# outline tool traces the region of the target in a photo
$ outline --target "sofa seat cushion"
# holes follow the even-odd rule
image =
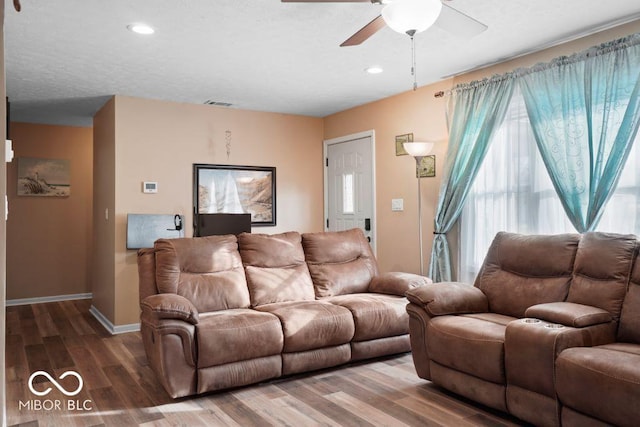
[[[196,330],[198,353],[198,368],[203,368],[262,357],[281,354],[283,347],[283,335],[279,319],[274,315],[249,309],[232,309],[222,311],[206,313],[200,313],[200,318]]]
[[[354,341],[364,341],[406,334],[409,332],[409,319],[406,308],[408,302],[406,298],[392,295],[369,293],[359,293],[328,298],[326,301],[349,309],[354,319],[355,327]]]
[[[506,325],[516,318],[492,313],[478,313],[480,314],[456,315],[447,315],[434,318],[427,325],[427,351],[430,359],[446,367],[498,384],[506,384],[504,365],[504,345]]]
[[[556,391],[561,402],[577,411],[591,416],[612,424],[623,425],[635,424],[640,417],[640,352],[640,346],[635,344],[621,343],[614,343],[601,346],[591,347],[579,347],[567,349],[560,354],[556,362]]]
[[[297,352],[344,344],[350,342],[354,335],[354,322],[350,311],[343,307],[320,301],[300,301],[262,305],[255,309],[278,317],[281,323],[284,336],[284,352]]]

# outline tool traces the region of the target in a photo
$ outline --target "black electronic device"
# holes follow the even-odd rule
[[[251,214],[247,213],[240,214],[218,213],[212,214],[196,214],[194,220],[194,236],[198,237],[214,235],[239,234],[245,232],[251,233]]]

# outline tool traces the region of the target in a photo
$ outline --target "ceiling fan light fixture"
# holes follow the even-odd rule
[[[442,9],[442,4],[440,0],[397,0],[386,5],[382,10],[382,15],[386,25],[395,31],[403,34],[409,32],[418,33],[427,29],[435,23]]]

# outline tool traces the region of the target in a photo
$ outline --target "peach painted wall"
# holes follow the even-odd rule
[[[116,145],[115,102],[112,98],[94,117],[93,137],[94,141],[94,156],[93,160],[94,182],[93,215],[93,241],[92,280],[93,306],[108,318],[113,320],[115,316],[115,222],[113,218],[115,210],[115,178],[116,170],[115,157]],[[105,215],[105,210],[109,211]]]
[[[415,160],[409,156],[395,156],[395,135],[414,133],[414,141],[436,141],[432,154],[436,154],[436,177],[421,179],[425,270],[425,275],[428,268],[428,258],[433,238],[433,221],[448,134],[446,126],[444,98],[434,98],[434,92],[449,89],[452,84],[448,81],[435,84],[348,110],[326,117],[324,123],[324,138],[329,139],[344,136],[371,129],[375,131],[376,160],[377,232],[378,239],[377,254],[380,270],[385,271],[405,271],[419,273],[418,200],[418,183],[415,173]],[[403,212],[392,212],[391,199],[404,199],[404,208]]]
[[[275,233],[292,230],[303,232],[321,231],[323,218],[322,155],[323,121],[319,118],[250,111],[202,105],[184,104],[115,96],[115,215],[109,219],[115,221],[113,305],[115,309],[112,318],[110,312],[101,310],[116,326],[139,322],[136,251],[126,250],[126,219],[128,213],[185,214],[185,228],[187,237],[192,235],[193,163],[276,166],[277,202],[277,227],[254,227],[253,233]],[[141,190],[142,181],[158,181],[158,194],[144,194]],[[96,202],[96,212],[103,212],[110,200],[99,195],[103,199]],[[231,154],[227,158],[225,133],[231,131]],[[102,125],[94,121],[96,133]]]
[[[6,167],[5,154],[4,150],[0,150],[0,185],[0,290],[0,318],[5,326],[5,320],[6,312],[5,308],[6,290],[6,223],[1,220],[5,214],[5,205],[1,201],[6,196]],[[0,7],[0,99],[6,98],[5,78],[4,55],[4,1]],[[0,381],[0,424],[6,425],[5,380]],[[0,135],[6,135],[6,107],[4,104],[0,106]],[[3,326],[0,331],[0,349],[5,349],[5,329]],[[0,372],[5,372],[5,353],[3,350],[0,354]]]
[[[90,128],[69,127],[21,123],[11,123],[10,134],[16,159],[7,168],[7,190],[10,206],[7,227],[7,299],[14,299],[91,293],[88,266],[91,252],[93,183],[92,178],[92,161],[93,155],[92,132]],[[70,161],[71,193],[69,197],[39,197],[17,196],[18,161],[19,157],[66,159]]]
[[[595,45],[629,35],[640,31],[640,20],[635,22],[570,42],[536,53],[424,87],[331,115],[324,119],[324,139],[336,138],[371,129],[375,129],[376,153],[378,259],[381,271],[400,270],[414,272],[419,272],[417,202],[417,185],[413,169],[414,161],[406,156],[396,157],[394,150],[395,135],[413,132],[416,140],[438,141],[434,150],[437,159],[436,178],[422,178],[423,228],[425,259],[425,273],[428,269],[433,238],[432,233],[444,157],[448,145],[445,113],[446,103],[445,98],[433,98],[437,91],[450,89],[453,85],[511,71],[519,67],[528,67],[540,62],[545,62],[559,56],[575,53]],[[393,198],[404,198],[404,212],[391,212],[391,202]],[[455,271],[457,247],[456,230],[449,238]]]

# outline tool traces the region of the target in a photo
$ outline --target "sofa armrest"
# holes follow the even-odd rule
[[[469,284],[457,282],[442,282],[438,283],[419,287],[409,290],[406,295],[410,302],[421,306],[431,317],[450,314],[479,313],[488,311],[488,300],[484,293],[479,289]]]
[[[153,298],[142,310],[140,333],[147,358],[158,379],[169,395],[174,398],[197,394],[197,358],[196,335],[196,325],[181,319],[169,318],[158,318],[158,312],[154,312],[149,308],[153,302]]]
[[[504,360],[507,383],[507,387],[517,387],[524,390],[533,391],[553,399],[556,399],[555,384],[555,362],[558,355],[566,349],[574,347],[587,347],[607,344],[615,341],[616,325],[614,321],[595,324],[583,327],[574,327],[540,320],[518,319],[508,323],[505,331],[504,352]]]
[[[157,319],[174,319],[186,321],[194,325],[198,323],[199,317],[198,311],[192,303],[187,299],[179,295],[175,294],[164,293],[148,296],[141,303],[143,314],[150,315]]]
[[[596,307],[568,302],[555,302],[551,303],[538,304],[530,307],[525,311],[525,316],[571,327],[580,328],[614,321],[612,315],[607,311]]]
[[[409,273],[399,272],[388,272],[374,277],[369,286],[368,291],[371,292],[395,295],[404,296],[408,290],[424,285],[433,283],[432,280],[424,276]]]

